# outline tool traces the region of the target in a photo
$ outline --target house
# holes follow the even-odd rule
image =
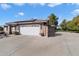
[[[4,31],[9,34],[13,34],[14,32],[18,32],[22,35],[27,35],[40,36],[48,36],[46,37],[50,36],[54,36],[55,34],[55,26],[54,25],[52,26],[48,26],[48,20],[43,20],[31,19],[33,20],[20,21],[12,22],[6,23],[6,25],[4,27]]]

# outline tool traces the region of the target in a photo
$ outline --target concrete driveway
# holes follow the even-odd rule
[[[78,33],[74,33],[62,32],[57,32],[55,37],[51,37],[47,38],[45,37],[41,37],[27,36],[18,35],[20,36],[14,36],[6,37],[2,39],[0,39],[0,55],[3,56],[79,56],[79,34]]]

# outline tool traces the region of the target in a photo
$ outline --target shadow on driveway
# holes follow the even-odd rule
[[[55,37],[63,35],[62,33],[56,33],[52,35],[49,35],[49,37]]]
[[[56,33],[55,36],[61,36],[63,34],[59,33]]]

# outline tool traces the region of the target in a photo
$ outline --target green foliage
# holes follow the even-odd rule
[[[71,30],[74,31],[76,27],[75,26],[75,25],[73,21],[69,21],[66,23],[67,29],[67,30]]]
[[[0,26],[0,31],[3,31],[3,27]]]
[[[57,22],[58,18],[55,14],[52,13],[48,18],[49,18],[49,25],[58,25],[58,20]]]
[[[72,21],[76,24],[74,25],[77,25],[78,27],[79,23],[79,15],[75,17],[74,17]]]
[[[79,32],[79,16],[74,17],[71,21],[66,22],[68,21],[65,20],[64,19],[60,25],[62,29],[62,30],[66,31],[64,30],[70,31]]]
[[[60,25],[63,31],[64,29],[64,32],[67,28],[66,23],[66,19],[64,19]]]

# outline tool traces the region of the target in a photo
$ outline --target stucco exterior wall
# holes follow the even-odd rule
[[[55,26],[49,26],[41,24],[31,24],[27,25],[22,25],[12,26],[4,27],[4,31],[8,34],[14,33],[15,31],[20,32],[20,27],[38,27],[39,26],[40,27],[40,31],[39,35],[42,36],[41,34],[42,32],[43,36],[48,37],[55,36]]]
[[[49,26],[48,29],[48,37],[56,36],[55,35],[55,26]]]

